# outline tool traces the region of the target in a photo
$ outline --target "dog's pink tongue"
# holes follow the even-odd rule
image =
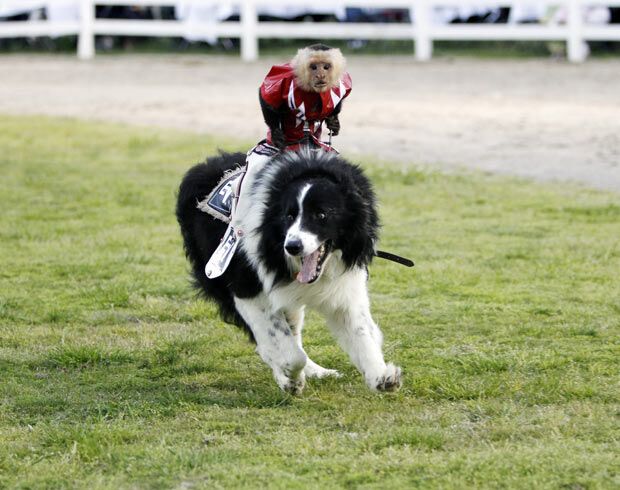
[[[302,269],[298,274],[296,278],[300,283],[305,284],[309,282],[314,279],[318,262],[319,252],[318,250],[307,256],[302,259]]]

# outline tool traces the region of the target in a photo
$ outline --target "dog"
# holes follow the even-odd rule
[[[186,255],[191,265],[195,285],[207,299],[215,302],[224,321],[244,328],[256,345],[257,353],[270,368],[279,387],[290,394],[301,394],[307,378],[339,377],[337,370],[323,368],[308,357],[301,342],[305,308],[313,308],[324,316],[329,329],[360,372],[371,391],[395,391],[401,386],[401,368],[385,362],[382,350],[383,333],[372,319],[367,289],[368,268],[375,253],[379,227],[375,195],[370,182],[359,167],[332,153],[306,150],[300,152],[284,152],[271,159],[260,168],[250,169],[244,177],[240,198],[233,221],[239,243],[230,264],[220,277],[208,279],[204,269],[227,229],[226,223],[199,209],[206,196],[230,173],[239,169],[245,160],[245,154],[221,154],[191,168],[184,177],[179,189],[176,213],[183,238]]]

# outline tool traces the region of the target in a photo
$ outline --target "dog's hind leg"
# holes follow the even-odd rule
[[[304,312],[304,307],[297,310],[286,312],[286,318],[292,330],[299,347],[303,350],[302,333],[305,313]],[[341,375],[337,370],[324,368],[316,363],[308,357],[304,370],[305,378],[314,378],[321,379],[327,377],[340,377]]]
[[[271,367],[275,379],[282,390],[295,394],[301,394],[305,383],[305,375],[304,370],[307,360],[307,356],[297,341],[283,313],[272,311],[269,302],[263,293],[251,299],[244,299],[235,297],[235,305],[239,313],[251,329],[257,344],[256,350],[265,363]]]
[[[341,376],[341,374],[338,370],[324,368],[308,358],[306,365],[304,368],[304,373],[307,378],[315,378],[320,379],[328,377],[335,377],[337,378]]]

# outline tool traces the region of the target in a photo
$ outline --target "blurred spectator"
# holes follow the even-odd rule
[[[506,22],[508,18],[510,8],[503,8],[499,7],[495,8],[481,7],[461,7],[453,9],[457,15],[449,23],[491,23]]]
[[[108,19],[129,19],[136,20],[153,19],[149,9],[142,7],[115,6],[96,6],[96,17]],[[97,39],[97,49],[108,50],[112,49],[119,44],[125,49],[133,47],[136,38],[125,36],[103,36]]]
[[[345,8],[345,22],[352,22],[377,23],[384,22],[410,22],[409,9],[389,9],[367,8]]]
[[[0,1],[0,21],[16,21],[29,20],[33,14],[36,15],[40,14],[43,10],[48,2],[40,1],[23,0],[21,1]]]
[[[346,8],[345,18],[345,22],[356,23],[408,22],[411,22],[409,9],[388,9],[366,8]],[[360,49],[367,45],[369,41],[362,39],[353,39],[348,42],[348,47],[352,49]]]
[[[538,23],[546,14],[548,7],[543,3],[539,3],[515,2],[514,6],[510,7],[509,23],[515,24],[520,23]]]

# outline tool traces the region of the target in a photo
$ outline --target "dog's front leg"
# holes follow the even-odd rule
[[[265,363],[271,367],[275,379],[282,390],[295,394],[301,394],[305,383],[304,368],[307,360],[307,356],[296,340],[283,313],[272,311],[271,306],[265,295],[262,294],[251,299],[235,298],[235,304],[239,313],[250,327],[257,343],[256,350]]]
[[[328,316],[328,325],[341,346],[348,354],[353,363],[363,375],[368,386],[371,390],[386,391],[394,391],[401,387],[401,369],[390,362],[386,365],[382,351],[382,334],[378,327],[373,321],[369,310],[365,311],[340,310]]]
[[[328,326],[340,345],[348,354],[352,362],[364,376],[366,383],[372,390],[387,391],[397,390],[401,385],[401,369],[390,362],[386,365],[382,351],[383,335],[371,316],[366,284],[366,275],[364,271],[360,271],[357,278],[349,282],[348,287],[344,290],[337,303],[332,303],[328,309],[322,308],[326,317]]]

